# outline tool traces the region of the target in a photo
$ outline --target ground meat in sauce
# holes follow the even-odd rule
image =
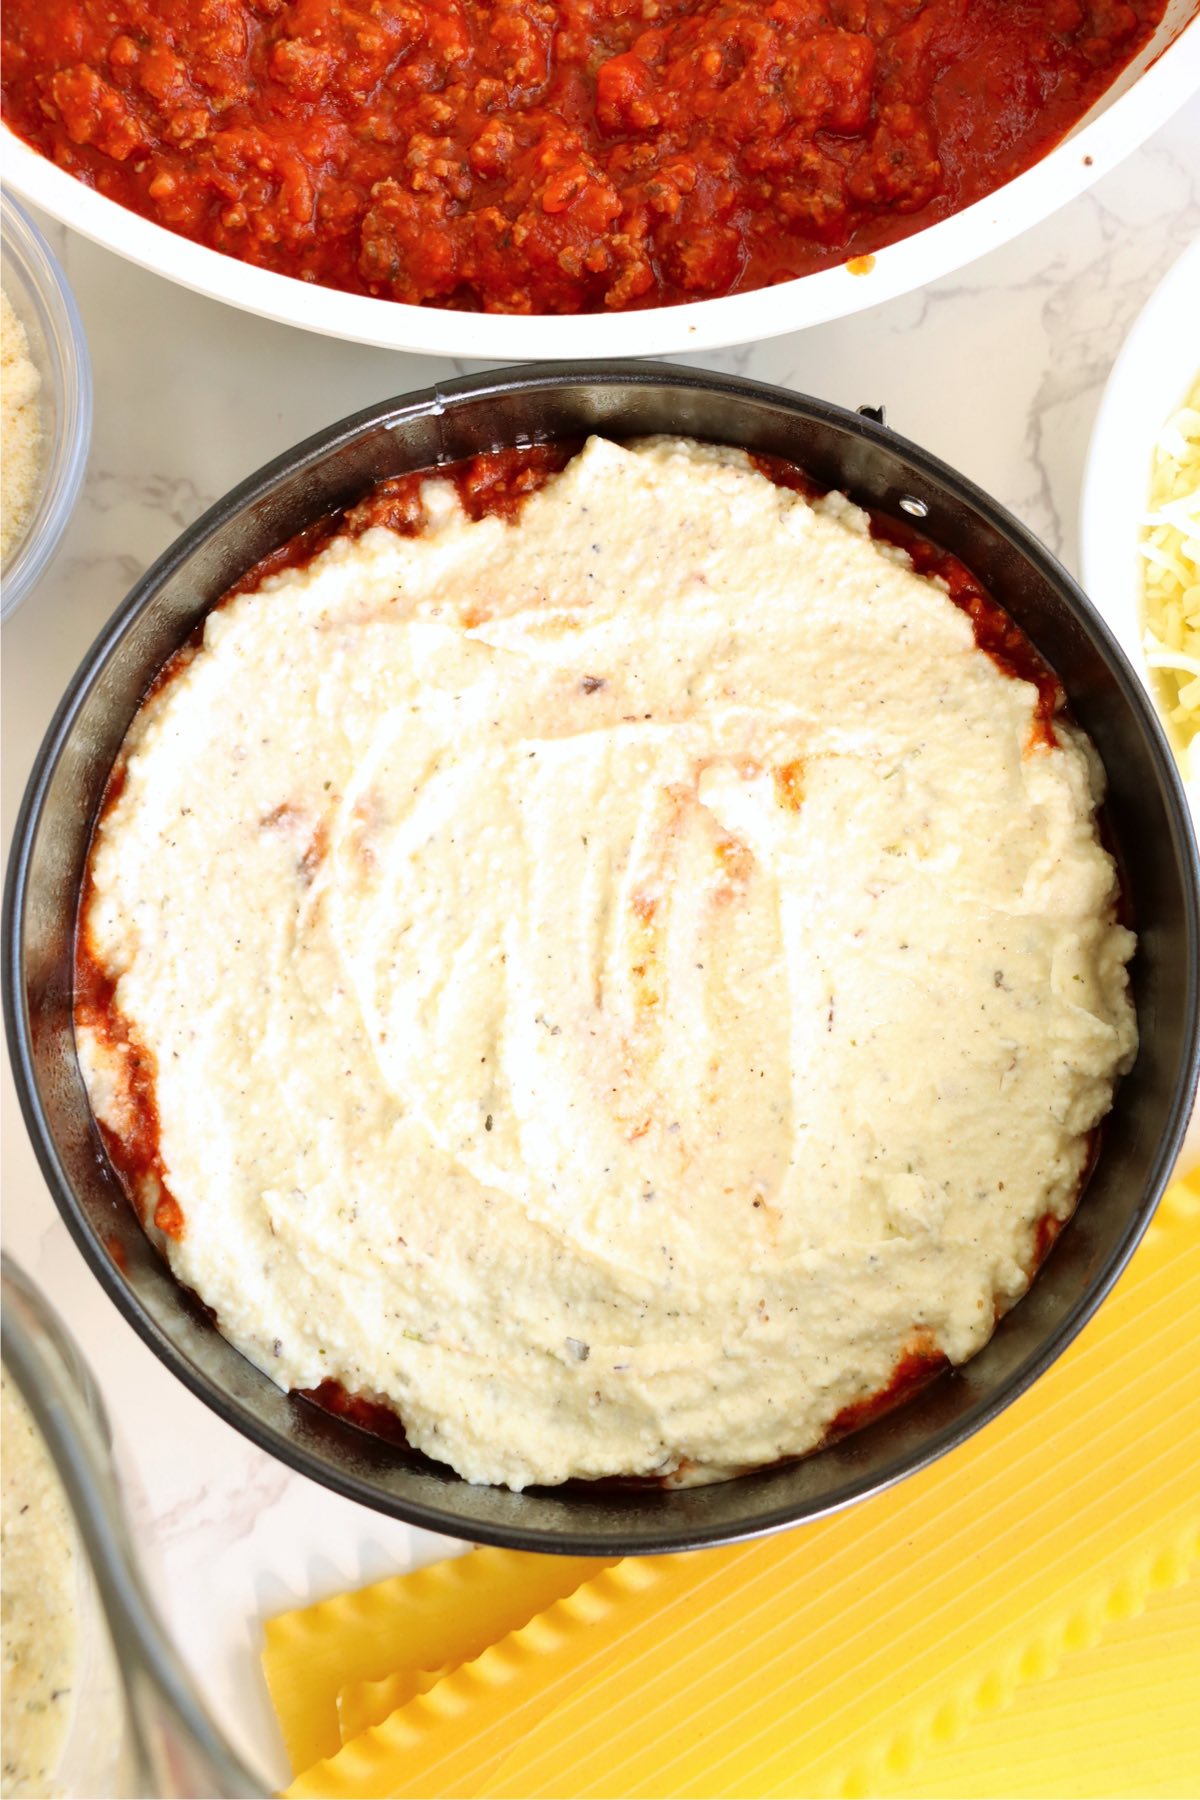
[[[411,0],[383,7],[368,0],[6,0],[3,24],[3,112],[8,125],[56,163],[105,195],[183,236],[264,268],[330,287],[412,303],[510,313],[561,313],[651,306],[761,287],[871,252],[982,197],[1035,162],[1080,119],[1161,21],[1166,0],[581,0]]]

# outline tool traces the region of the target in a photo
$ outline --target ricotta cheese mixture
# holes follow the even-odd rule
[[[0,561],[7,559],[24,537],[38,492],[42,458],[41,377],[30,357],[26,332],[6,294],[0,289],[0,423],[2,438],[0,465]]]
[[[14,1384],[0,1375],[0,1430],[2,1434],[2,1600],[0,1604],[3,1643],[2,1770],[0,1789],[4,1796],[44,1795],[62,1792],[55,1779],[71,1716],[79,1653],[77,1548],[74,1529],[58,1477],[34,1420]]]
[[[1096,1126],[1136,1045],[1125,967],[1135,941],[1115,920],[1116,878],[1093,819],[1102,776],[1088,742],[1065,721],[1038,736],[1036,687],[1003,671],[976,645],[970,618],[836,494],[814,505],[761,475],[741,453],[662,439],[626,448],[595,438],[510,521],[467,518],[449,481],[426,483],[424,532],[348,535],[209,615],[200,651],[143,707],[127,742],[123,785],[97,832],[85,922],[87,950],[112,977],[127,1043],[78,1010],[80,1056],[97,1114],[118,1136],[131,1133],[138,1069],[152,1057],[159,1134],[142,1201],[169,1187],[167,1254],[234,1343],[286,1389],[333,1383],[399,1411],[411,1442],[474,1481],[520,1486],[617,1473],[709,1479],[812,1449],[915,1353],[965,1360],[1027,1286],[1044,1222],[1072,1212]]]

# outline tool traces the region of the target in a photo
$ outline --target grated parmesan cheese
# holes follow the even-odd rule
[[[1197,740],[1200,729],[1200,380],[1198,376],[1184,405],[1168,420],[1157,440],[1152,466],[1148,513],[1144,516],[1141,549],[1143,560],[1144,648],[1148,666],[1154,670],[1165,715],[1183,752],[1187,773],[1200,776]]]
[[[42,458],[42,423],[39,399],[41,376],[30,358],[25,330],[6,294],[0,291],[0,409],[2,413],[2,460],[0,464],[0,560],[6,560],[25,534],[38,492]]]
[[[79,1635],[76,1538],[68,1503],[46,1445],[20,1393],[4,1374],[0,1379],[0,1420],[3,1443],[3,1478],[0,1487],[0,1543],[3,1553],[3,1579],[0,1591],[0,1621],[2,1625],[2,1757],[0,1761],[0,1796],[58,1795],[63,1790],[55,1779],[71,1719],[79,1670]]]

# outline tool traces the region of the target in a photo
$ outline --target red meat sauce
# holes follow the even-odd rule
[[[515,522],[525,501],[564,468],[580,446],[576,441],[486,452],[464,461],[384,480],[352,506],[321,519],[260,560],[216,602],[216,608],[260,586],[267,577],[308,564],[335,535],[357,536],[376,525],[414,536],[424,527],[421,487],[432,477],[452,482],[464,509],[473,520],[493,515]],[[87,922],[95,890],[89,851],[77,914],[74,1011],[76,1022],[96,1033],[127,1065],[125,1121],[120,1135],[100,1123],[103,1145],[144,1226],[150,1224],[167,1237],[183,1238],[187,1218],[171,1190],[161,1148],[154,1053],[141,1043],[116,1002],[115,984],[94,953]],[[1032,682],[1039,689],[1030,744],[1054,745],[1052,719],[1065,702],[1060,684],[1023,632],[962,563],[927,540],[909,524],[880,513],[870,515],[873,535],[904,548],[920,573],[941,578],[955,603],[970,615],[978,643],[1006,674]],[[842,1410],[830,1427],[829,1441],[845,1435],[902,1403],[947,1366],[946,1357],[917,1333],[903,1352],[886,1388]],[[404,1444],[403,1421],[390,1409],[328,1380],[300,1396],[372,1434]],[[778,485],[814,500],[826,491],[801,468],[781,458],[760,454],[750,458],[756,468]],[[142,704],[157,696],[187,667],[203,641],[204,620],[164,665],[148,688]],[[1052,1247],[1062,1224],[1048,1215],[1036,1225],[1029,1271],[1031,1278]],[[125,762],[121,754],[112,768],[97,816],[97,826],[112,811],[125,786]],[[662,1485],[662,1478],[634,1478],[634,1485]],[[1094,1146],[1081,1192],[1095,1160]]]
[[[860,1429],[904,1403],[950,1366],[948,1359],[928,1332],[918,1329],[902,1352],[885,1387],[875,1394],[844,1407],[834,1418],[829,1428],[826,1442],[836,1441]]]
[[[156,1097],[157,1070],[154,1055],[138,1042],[116,1002],[114,980],[87,947],[87,931],[84,925],[94,897],[94,879],[89,853],[80,895],[75,949],[74,1016],[77,1028],[89,1029],[124,1066],[122,1128],[119,1133],[97,1120],[103,1145],[144,1226],[148,1219],[167,1236],[180,1237],[184,1228],[183,1212],[166,1185]],[[103,817],[117,803],[125,783],[124,763],[119,759],[108,778],[99,817]]]
[[[566,313],[644,307],[763,287],[845,260],[865,269],[870,253],[979,199],[1032,165],[1069,131],[1155,31],[1166,0],[387,0],[6,0],[3,21],[3,114],[10,127],[62,168],[124,206],[210,248],[308,282],[397,301],[509,313]]]
[[[356,1426],[362,1431],[400,1446],[407,1446],[408,1440],[403,1423],[396,1411],[388,1405],[368,1400],[361,1395],[349,1393],[341,1382],[327,1379],[314,1388],[297,1390],[299,1397],[327,1412]]]

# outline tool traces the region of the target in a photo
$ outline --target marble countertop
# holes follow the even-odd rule
[[[886,404],[889,425],[945,458],[1008,506],[1073,568],[1079,491],[1089,433],[1106,377],[1126,331],[1164,271],[1200,230],[1200,97],[1091,191],[1024,236],[924,291],[805,333],[681,360],[758,377],[850,406]],[[4,807],[7,840],[33,756],[65,683],[104,621],[151,560],[229,486],[312,431],[364,405],[464,370],[467,365],[338,343],[239,313],[160,280],[47,223],[74,289],[92,350],[96,422],[84,494],[51,572],[3,629]],[[3,1089],[3,1241],[67,1318],[101,1383],[131,1470],[134,1509],[164,1612],[212,1710],[236,1746],[274,1782],[287,1770],[256,1666],[263,1615],[445,1554],[455,1546],[340,1499],[255,1450],[171,1378],[102,1295],[57,1215],[24,1134],[6,1062]]]

